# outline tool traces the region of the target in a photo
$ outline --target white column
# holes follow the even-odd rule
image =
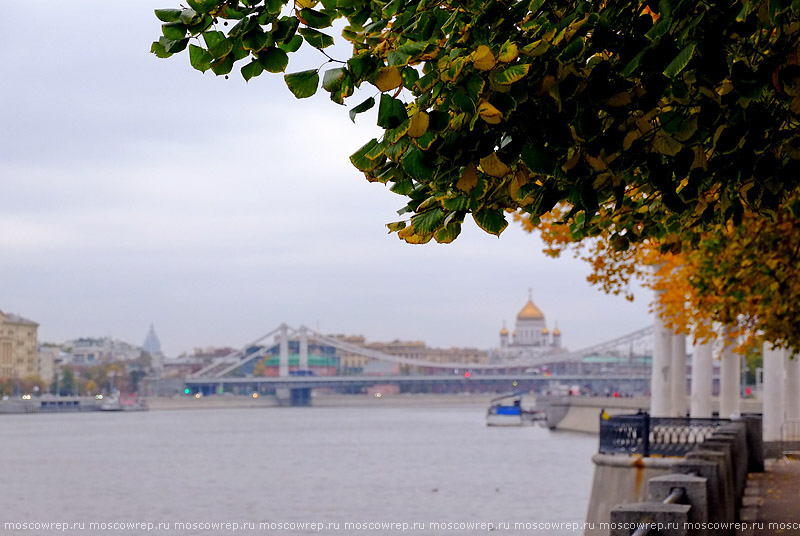
[[[763,366],[764,370],[763,391],[763,439],[765,441],[781,441],[781,429],[784,419],[784,371],[785,351],[778,349],[774,349],[770,343],[764,343],[763,352]]]
[[[288,347],[288,328],[285,323],[280,325],[279,340],[279,377],[285,377],[289,376],[289,367],[288,358],[289,354]]]
[[[784,362],[786,377],[785,381],[784,402],[785,420],[800,420],[800,355],[796,354],[791,358],[792,352],[784,351]]]
[[[309,370],[308,361],[308,341],[307,332],[305,326],[300,327],[299,342],[299,369],[304,371]]]
[[[694,346],[692,361],[691,386],[691,397],[690,416],[694,418],[710,418],[713,412],[712,405],[713,373],[713,346],[711,340],[709,342]]]
[[[664,324],[657,311],[654,322],[654,349],[652,361],[651,382],[651,399],[650,412],[652,416],[661,417],[669,417],[671,413],[671,361],[672,333]]]
[[[672,407],[671,414],[675,417],[685,417],[687,410],[687,394],[686,340],[686,336],[683,334],[676,334],[672,336],[671,345],[671,395]]]
[[[720,381],[719,414],[719,418],[729,418],[740,414],[741,370],[740,362],[741,360],[739,355],[733,352],[733,346],[734,342],[726,333],[724,336],[724,346],[722,351],[720,369]]]

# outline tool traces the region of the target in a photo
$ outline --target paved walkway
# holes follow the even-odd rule
[[[767,460],[765,473],[751,473],[747,492],[744,500],[745,506],[749,503],[754,507],[751,511],[755,518],[755,529],[750,533],[756,536],[768,535],[795,536],[800,536],[800,460],[784,458],[776,460],[772,459]]]

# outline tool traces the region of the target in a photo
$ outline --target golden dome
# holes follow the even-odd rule
[[[518,313],[517,318],[519,320],[533,320],[544,319],[544,316],[540,309],[529,299],[521,311]]]
[[[561,335],[561,332],[557,326],[556,326],[554,330],[553,335]]]
[[[500,335],[508,335],[509,332],[508,331],[505,327],[503,327],[500,332]]]
[[[542,329],[541,332],[544,335],[548,335],[550,333],[548,329],[546,327]]]

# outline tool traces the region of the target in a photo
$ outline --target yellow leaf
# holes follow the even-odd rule
[[[683,148],[683,144],[668,135],[660,133],[653,141],[653,147],[656,152],[669,156],[676,156]]]
[[[690,169],[697,169],[695,168],[707,169],[707,157],[705,151],[700,144],[693,146],[694,153],[694,157],[693,162]]]
[[[606,162],[599,158],[594,157],[587,153],[584,157],[587,162],[595,171],[599,172],[604,171],[608,169]]]
[[[417,138],[423,135],[427,132],[429,124],[429,116],[424,110],[413,115],[410,119],[408,133],[409,137]]]
[[[527,55],[532,57],[536,57],[541,55],[548,51],[551,45],[550,42],[543,39],[538,39],[540,40],[535,41],[530,44],[523,47],[522,52]]]
[[[484,172],[493,177],[500,178],[505,177],[511,170],[507,165],[500,160],[496,153],[492,153],[489,155],[480,159],[480,165]]]
[[[499,110],[486,100],[481,100],[478,105],[478,113],[483,120],[490,124],[499,124],[503,119],[503,114]]]
[[[399,69],[394,66],[391,67],[383,68],[378,73],[375,79],[374,84],[382,93],[400,87],[402,84],[402,78]]]
[[[490,70],[495,66],[496,62],[495,57],[490,48],[485,45],[480,45],[471,55],[472,60],[475,68],[479,70]]]
[[[518,47],[515,43],[511,42],[506,42],[501,49],[498,59],[501,62],[511,62],[519,56],[519,51]]]
[[[308,8],[312,8],[318,4],[317,0],[295,0],[295,5],[300,9]]]
[[[562,170],[567,172],[576,166],[579,161],[582,153],[581,151],[577,151],[563,166],[562,164]]]
[[[456,184],[456,186],[460,191],[469,192],[478,184],[478,178],[475,164],[470,163],[465,166],[459,179]]]
[[[612,107],[619,107],[624,106],[631,103],[631,95],[627,92],[620,92],[606,100],[606,104]]]
[[[631,147],[632,143],[638,139],[642,136],[641,132],[638,130],[634,130],[628,132],[623,140],[623,150],[627,150]]]
[[[397,233],[399,238],[403,239],[406,242],[412,244],[423,244],[429,242],[433,238],[433,234],[424,234],[420,235],[415,233],[413,226],[408,226]]]

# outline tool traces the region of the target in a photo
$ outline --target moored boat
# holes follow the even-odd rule
[[[502,395],[491,400],[486,417],[487,426],[521,426],[524,424],[545,420],[545,416],[544,412],[536,410],[527,410],[522,408],[522,393],[516,391]]]

